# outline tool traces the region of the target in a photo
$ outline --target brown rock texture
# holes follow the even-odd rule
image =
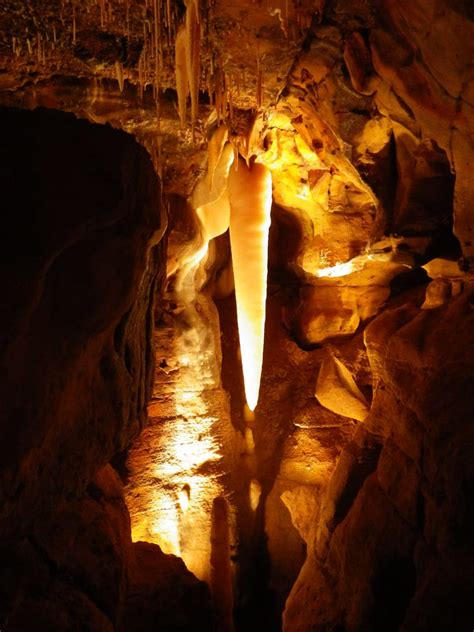
[[[130,574],[130,583],[122,629],[132,632],[146,632],[153,630],[213,630],[213,622],[208,588],[205,584],[197,580],[187,569],[181,559],[172,555],[165,555],[157,545],[140,541],[133,544],[133,561]]]
[[[95,470],[129,442],[145,422],[153,360],[149,352],[157,251],[150,250],[159,238],[160,218],[157,209],[159,186],[145,152],[124,134],[78,121],[69,115],[45,111],[29,112],[2,110],[2,124],[4,143],[2,187],[11,212],[5,217],[2,274],[6,297],[2,311],[2,418],[3,446],[1,534],[28,532],[33,515],[31,509],[48,512],[48,503],[43,499],[58,494],[82,491]]]
[[[128,596],[140,578],[130,535],[130,522],[121,483],[111,466],[101,467],[136,436],[146,420],[154,361],[151,351],[154,300],[160,254],[159,184],[145,151],[125,134],[77,120],[73,116],[51,111],[28,112],[2,108],[2,190],[6,204],[3,219],[1,277],[5,292],[1,316],[2,415],[1,420],[0,544],[2,551],[0,625],[11,630],[121,629]],[[205,588],[176,561],[175,581],[183,584],[180,608],[190,630],[194,616],[207,617]],[[155,586],[171,561],[158,550],[147,581]],[[157,624],[167,616],[164,605],[153,617]],[[196,593],[194,605],[187,610],[188,598]]]
[[[473,584],[464,571],[473,564],[471,529],[473,510],[471,490],[474,478],[472,462],[472,405],[469,394],[473,387],[472,333],[474,296],[472,290],[441,308],[421,312],[410,305],[385,312],[366,329],[365,338],[374,378],[374,399],[369,418],[343,452],[324,494],[308,540],[308,558],[287,602],[284,618],[284,629],[293,631],[346,629],[351,630],[437,630],[460,629],[469,625]]]

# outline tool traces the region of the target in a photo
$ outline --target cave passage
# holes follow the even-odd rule
[[[2,220],[0,266],[0,632],[151,632],[440,632],[472,629],[473,567],[474,222],[472,173],[474,168],[473,13],[470,0],[238,0],[132,0],[9,0],[0,7],[0,182]]]

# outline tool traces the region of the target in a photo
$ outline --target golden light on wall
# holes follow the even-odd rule
[[[168,364],[166,370],[161,371],[162,381],[155,384],[155,397],[149,408],[150,422],[135,445],[127,463],[130,471],[130,482],[126,491],[132,526],[132,539],[157,543],[165,553],[177,555],[182,558],[189,570],[202,580],[209,582],[211,577],[212,529],[212,506],[215,498],[227,496],[221,474],[229,468],[225,464],[226,452],[231,444],[228,398],[220,388],[219,366],[215,351],[216,340],[212,340],[206,316],[187,300],[187,320],[192,326],[183,328],[176,326],[160,339],[162,353],[169,343]]]

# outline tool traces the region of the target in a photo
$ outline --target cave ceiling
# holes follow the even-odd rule
[[[208,142],[217,126],[224,121],[234,148],[247,158],[255,155],[273,171],[274,201],[291,212],[297,210],[308,241],[314,237],[310,224],[321,226],[317,239],[326,242],[331,235],[332,248],[323,247],[302,266],[306,271],[344,261],[360,253],[363,246],[389,232],[417,231],[417,194],[409,179],[416,168],[418,181],[434,183],[446,164],[451,173],[457,174],[454,196],[454,230],[465,256],[473,256],[472,226],[468,215],[469,197],[464,178],[471,168],[473,88],[474,27],[469,2],[367,0],[363,1],[251,0],[205,2],[162,0],[107,0],[27,2],[8,0],[0,7],[0,103],[29,108],[41,106],[68,111],[97,123],[107,123],[133,134],[149,150],[166,192],[188,197],[206,169]],[[179,33],[188,40],[194,61],[183,72],[184,58],[179,61]],[[180,125],[178,96],[191,85],[184,125]],[[391,181],[390,171],[397,171],[398,183]],[[400,212],[394,217],[394,198]]]
[[[216,122],[215,108],[209,103],[220,103],[220,117],[231,121],[230,127],[235,135],[246,133],[258,110],[276,103],[286,84],[288,75],[305,39],[315,8],[313,2],[277,2],[267,6],[252,1],[201,3],[200,16],[202,35],[200,49],[200,104],[194,140],[189,129],[180,129],[177,108],[175,64],[175,40],[178,29],[186,20],[186,8],[183,2],[157,0],[88,2],[5,2],[0,9],[0,56],[2,101],[70,110],[95,122],[108,122],[133,133],[147,145],[152,154],[158,151],[160,167],[167,169],[170,190],[182,193],[193,185],[192,172],[200,168],[209,130]],[[180,183],[183,156],[186,163],[186,184]]]

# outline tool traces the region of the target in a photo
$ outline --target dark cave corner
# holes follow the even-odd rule
[[[187,572],[182,561],[168,558],[155,545],[132,544],[129,517],[120,480],[108,461],[127,446],[145,424],[154,368],[152,345],[154,295],[163,270],[163,250],[157,238],[160,233],[160,185],[146,152],[125,133],[77,120],[74,116],[49,110],[24,111],[2,108],[0,118],[2,141],[2,192],[9,205],[4,215],[1,271],[4,296],[2,315],[2,457],[0,519],[2,570],[0,576],[0,628],[13,630],[56,630],[148,629],[162,621],[164,626],[171,606],[192,614],[193,620],[207,626],[207,589]]]

